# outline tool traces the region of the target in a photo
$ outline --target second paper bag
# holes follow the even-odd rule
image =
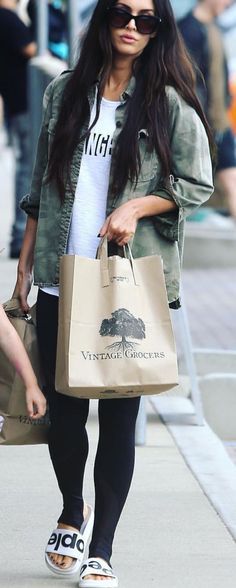
[[[132,260],[118,256],[108,257],[106,243],[101,247],[101,259],[91,259],[70,255],[61,257],[60,270],[59,326],[58,336],[56,374],[56,388],[58,392],[83,398],[111,398],[126,397],[163,392],[175,386],[178,380],[176,352],[164,280],[161,257],[155,255]]]
[[[3,352],[0,349],[0,445],[19,445],[43,443],[47,443],[49,424],[48,414],[39,419],[32,419],[27,415],[27,411],[25,395],[25,387],[23,381]],[[29,356],[33,368],[40,386],[42,386],[42,376],[40,368],[36,330],[36,309],[35,304],[30,310],[28,315],[22,312],[18,298],[13,298],[4,304],[4,308],[9,320],[20,338]]]

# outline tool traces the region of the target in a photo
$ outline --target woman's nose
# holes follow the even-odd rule
[[[136,30],[136,24],[134,18],[131,18],[129,22],[127,23],[126,28],[130,29],[131,30]]]

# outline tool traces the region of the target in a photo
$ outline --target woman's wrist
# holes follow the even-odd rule
[[[143,198],[135,198],[133,199],[128,201],[125,205],[129,207],[133,216],[134,216],[134,218],[138,223],[138,220],[144,216],[143,213],[143,204],[141,201],[145,199]]]
[[[142,218],[156,214],[157,214],[156,210],[156,206],[155,200],[151,202],[152,198],[154,199],[156,197],[148,196],[147,196],[139,198],[135,198],[131,200],[127,203],[131,208],[136,221],[140,220]]]
[[[17,268],[18,275],[31,275],[33,270],[33,252],[29,251],[24,251],[24,249],[22,249],[18,264],[18,270]]]
[[[176,202],[169,200],[165,199],[156,195],[148,195],[143,197],[134,199],[128,202],[132,203],[133,210],[137,221],[142,218],[146,217],[153,216],[167,212],[169,212],[177,208]]]
[[[22,377],[24,381],[25,386],[28,391],[32,388],[36,388],[34,387],[38,386],[38,382],[36,377],[35,375],[29,376],[31,377],[22,374]]]
[[[22,263],[18,265],[17,274],[18,278],[28,277],[31,278],[32,274],[32,267],[30,263],[30,265],[26,263]]]

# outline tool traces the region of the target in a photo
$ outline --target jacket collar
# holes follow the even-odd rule
[[[124,91],[122,95],[122,98],[125,99],[132,97],[135,87],[136,83],[136,80],[134,76],[132,76],[129,81],[127,88]]]
[[[136,83],[135,76],[133,75],[130,79],[127,87],[123,92],[121,95],[121,101],[123,102],[127,100],[128,98],[132,97],[132,95],[134,91]],[[100,80],[100,76],[98,76],[98,77],[94,84],[93,89],[94,87],[94,86],[98,88]]]

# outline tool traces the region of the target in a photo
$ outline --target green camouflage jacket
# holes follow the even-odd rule
[[[169,102],[170,132],[173,167],[168,185],[164,185],[161,179],[160,162],[155,152],[151,153],[147,151],[147,129],[140,129],[139,136],[141,167],[136,188],[129,181],[123,192],[115,199],[109,187],[107,201],[107,215],[120,205],[130,199],[152,194],[171,200],[175,200],[178,208],[168,213],[139,220],[132,246],[133,257],[140,257],[155,254],[162,255],[169,303],[179,299],[180,269],[183,249],[184,229],[184,219],[209,198],[212,192],[212,169],[207,136],[201,121],[196,113],[180,96],[173,87],[168,86],[166,90]],[[68,183],[63,204],[61,204],[56,186],[47,182],[47,172],[48,156],[64,88],[71,72],[66,72],[49,83],[44,96],[43,117],[30,193],[23,198],[21,206],[27,214],[38,220],[38,224],[34,258],[34,283],[40,286],[59,285],[59,259],[66,251],[74,198],[83,152],[83,143],[79,144],[75,150],[71,166],[71,178],[73,191]],[[113,141],[117,140],[123,124],[128,101],[134,89],[136,79],[132,78],[127,89],[121,96],[121,103],[116,110],[116,129]],[[91,108],[95,98],[96,83],[88,95]],[[112,160],[110,177],[114,163]],[[88,129],[88,120],[84,130]]]

